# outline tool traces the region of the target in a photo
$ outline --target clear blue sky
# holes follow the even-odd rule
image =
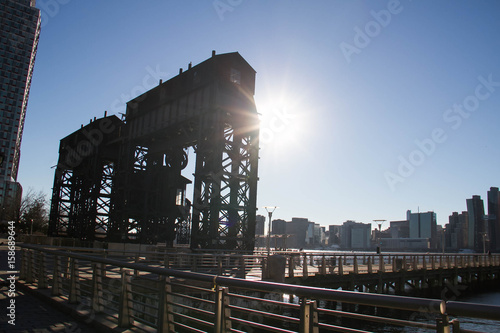
[[[125,102],[158,83],[158,77],[166,81],[191,62],[195,65],[210,57],[212,49],[220,53],[238,51],[257,72],[255,101],[262,116],[262,143],[258,190],[259,213],[265,215],[264,206],[280,206],[272,217],[289,220],[293,217],[305,217],[322,225],[339,224],[349,219],[367,223],[375,219],[404,220],[406,210],[436,211],[439,224],[446,224],[451,212],[466,210],[465,200],[475,194],[485,198],[489,186],[500,186],[500,37],[500,3],[496,1],[282,1],[246,0],[196,1],[192,0],[164,1],[79,1],[37,0],[43,14],[43,23],[24,131],[19,179],[23,187],[51,192],[60,139],[107,111],[113,114],[125,111]]]

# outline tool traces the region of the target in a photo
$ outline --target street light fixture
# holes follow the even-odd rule
[[[275,210],[275,209],[279,208],[276,206],[264,206],[264,207],[268,213],[269,221],[268,225],[267,244],[267,254],[269,257],[270,253],[270,239],[271,227],[272,215]]]

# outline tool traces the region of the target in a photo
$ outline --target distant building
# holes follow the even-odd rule
[[[391,238],[408,238],[410,237],[409,232],[409,221],[407,220],[404,220],[400,221],[391,221],[390,224],[390,230]]]
[[[263,236],[265,233],[265,223],[266,217],[261,215],[257,215],[256,218],[256,223],[255,234],[259,236]]]
[[[467,208],[469,220],[468,227],[468,247],[482,253],[484,244],[483,245],[484,238],[487,234],[487,230],[484,215],[484,205],[483,201],[479,195],[475,195],[470,199],[466,199]]]
[[[382,251],[409,251],[426,250],[430,248],[430,238],[381,238],[380,241]]]
[[[433,211],[418,213],[412,213],[409,210],[409,238],[420,239],[427,238],[429,239],[430,249],[437,249],[438,243],[437,226],[436,215]]]
[[[294,217],[291,221],[287,223],[287,235],[288,233],[287,246],[289,248],[293,248],[297,249],[304,248],[308,245],[306,242],[306,237],[309,226],[309,220],[306,218],[298,218]]]
[[[498,187],[491,187],[488,193],[488,223],[489,231],[490,247],[492,251],[500,251],[500,196]]]
[[[277,219],[272,221],[272,229],[271,234],[274,235],[282,235],[286,234],[286,221],[281,219]]]
[[[463,211],[460,215],[458,212],[453,212],[449,217],[449,222],[446,226],[445,235],[445,248],[452,250],[457,250],[469,248],[468,239],[468,226],[469,220],[467,211]]]
[[[341,230],[342,226],[340,225],[330,225],[329,228],[329,233],[328,244],[330,247],[333,246],[340,246],[341,240],[340,236],[341,234]]]
[[[18,0],[14,1],[0,0],[0,15],[1,19],[0,40],[0,130],[0,215],[0,220],[10,220],[16,218],[20,203],[22,192],[22,187],[17,181],[21,143],[31,82],[38,43],[40,30],[40,11],[35,7],[35,0]]]
[[[343,223],[341,231],[341,248],[346,249],[367,250],[371,248],[371,243],[370,239],[371,231],[371,224],[360,223],[352,221],[347,221]]]

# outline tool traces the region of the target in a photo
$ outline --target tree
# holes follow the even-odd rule
[[[43,191],[35,192],[33,188],[29,188],[27,192],[21,199],[19,228],[26,233],[42,232],[46,234],[48,226],[48,200],[46,195]]]

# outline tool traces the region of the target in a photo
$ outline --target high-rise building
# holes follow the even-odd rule
[[[486,225],[484,215],[484,205],[483,201],[479,195],[473,195],[472,199],[466,199],[467,209],[468,214],[469,218],[468,229],[468,246],[473,249],[479,252],[482,252],[485,245],[484,243],[486,239],[487,233]]]
[[[438,244],[437,225],[436,215],[433,211],[427,212],[419,213],[413,213],[412,214],[410,210],[408,214],[409,216],[409,234],[410,238],[420,238],[418,239],[426,238],[430,240],[430,249],[436,249]]]
[[[460,214],[457,212],[453,212],[449,217],[449,224],[446,225],[445,236],[446,243],[445,245],[447,249],[456,250],[469,248],[468,241],[468,211],[464,211]]]
[[[17,181],[21,142],[28,99],[40,30],[40,12],[35,6],[35,0],[0,0],[0,132],[0,203],[2,216],[0,220],[15,219],[22,192],[21,186]]]
[[[345,249],[351,249],[366,250],[371,248],[371,243],[370,239],[371,231],[371,224],[360,223],[352,221],[347,221],[343,223],[341,231],[341,247]]]
[[[488,224],[489,232],[490,246],[491,250],[498,251],[500,250],[500,195],[498,187],[491,187],[488,193]]]

